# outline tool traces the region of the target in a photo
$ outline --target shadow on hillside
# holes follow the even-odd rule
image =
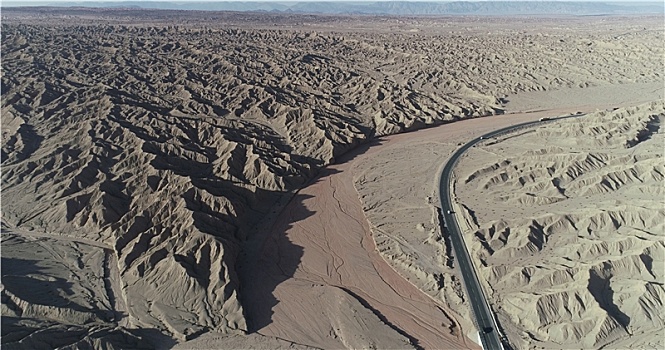
[[[28,259],[14,258],[4,256],[0,259],[2,264],[2,281],[5,290],[31,305],[39,305],[56,308],[71,309],[83,313],[87,313],[102,321],[111,321],[115,318],[113,310],[95,309],[78,304],[72,300],[76,294],[73,289],[74,283],[51,274],[48,267],[40,265],[40,261]],[[21,308],[10,298],[3,297],[3,303],[9,308],[21,312]]]
[[[288,203],[267,231],[257,233],[258,237],[247,241],[239,261],[238,272],[241,283],[241,299],[248,325],[248,332],[256,332],[273,322],[274,308],[279,302],[274,294],[275,289],[283,282],[293,277],[300,265],[304,251],[303,247],[291,241],[288,235],[289,231],[299,222],[316,214],[308,203],[314,196],[297,193]],[[336,164],[346,163],[365,153],[371,147],[381,144],[381,140],[376,139],[366,143],[341,156]],[[318,176],[307,184],[306,188],[322,181],[327,181],[328,177],[339,173],[340,171],[329,166],[320,170]]]

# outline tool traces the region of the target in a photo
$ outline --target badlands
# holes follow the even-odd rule
[[[662,16],[598,17],[380,17],[143,10],[2,8],[2,346],[9,349],[76,348],[411,348],[444,349],[480,347],[446,232],[441,231],[438,212],[438,176],[445,161],[460,144],[504,126],[583,111],[587,116],[548,123],[483,143],[469,151],[456,168],[455,194],[469,249],[490,302],[511,345],[516,348],[663,348],[665,314],[663,220],[663,55]]]

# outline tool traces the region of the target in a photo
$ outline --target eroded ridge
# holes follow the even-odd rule
[[[580,345],[584,347],[662,347],[662,332],[665,316],[662,305],[665,300],[663,268],[665,251],[663,242],[665,215],[662,186],[665,163],[662,146],[665,139],[659,125],[665,117],[665,104],[661,101],[635,107],[595,113],[576,119],[545,124],[529,134],[488,143],[469,155],[474,163],[461,161],[458,173],[465,182],[457,187],[459,199],[475,211],[473,215],[480,226],[468,232],[470,245],[495,306],[513,341],[521,346],[534,345],[553,347]],[[479,160],[500,159],[496,164],[478,168]]]
[[[325,17],[320,34],[312,29],[321,18],[261,15],[203,14],[195,12],[66,9],[54,11],[2,10],[2,188],[3,200],[2,226],[15,234],[45,235],[67,247],[70,241],[87,242],[74,250],[83,256],[104,251],[107,268],[91,273],[105,282],[91,286],[76,282],[71,295],[60,286],[56,292],[75,302],[87,287],[99,292],[92,293],[113,317],[105,320],[45,308],[29,320],[16,309],[32,297],[3,285],[3,315],[16,316],[16,329],[28,328],[38,342],[72,325],[67,344],[72,344],[99,325],[164,335],[171,341],[185,341],[205,333],[242,334],[249,330],[245,307],[239,299],[238,255],[291,195],[341,156],[371,138],[458,120],[502,113],[505,93],[624,83],[651,83],[662,78],[662,46],[649,44],[660,39],[660,31],[642,30],[646,21],[660,22],[659,18],[640,19],[640,23],[622,22],[622,41],[597,21],[599,32],[587,33],[587,23],[571,21],[586,32],[582,35],[559,30],[556,22],[547,22],[544,34],[510,29],[504,20],[491,21],[501,30],[488,34],[474,22],[455,22],[467,30],[420,33],[411,29],[438,26],[411,21],[395,34],[363,26],[371,22],[344,17]],[[60,269],[52,273],[40,268],[34,271],[35,279],[62,278]],[[52,260],[51,255],[18,254],[19,260]],[[31,242],[13,242],[15,252],[30,252]],[[434,222],[427,218],[420,229],[429,233]],[[119,347],[133,347],[134,336],[130,335]],[[342,31],[330,29],[342,23],[352,24]],[[339,260],[330,265],[331,271],[341,268]],[[431,242],[439,241],[439,233],[431,232]],[[2,338],[17,344],[25,339]],[[262,30],[261,22],[276,24]],[[46,317],[44,309],[58,315]],[[49,327],[50,332],[34,332]]]

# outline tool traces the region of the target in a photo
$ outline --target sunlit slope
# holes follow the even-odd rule
[[[534,130],[489,141],[468,157],[498,160],[481,167],[461,165],[459,195],[468,210],[464,213],[480,226],[467,236],[481,273],[486,280],[493,302],[513,341],[521,346],[538,345],[549,347],[581,346],[591,348],[606,346],[653,347],[663,339],[657,336],[665,322],[663,281],[665,214],[663,196],[665,165],[661,124],[665,115],[663,101],[641,106],[591,114],[581,118],[544,124]]]
[[[434,35],[370,33],[319,33],[297,30],[220,29],[214,25],[162,26],[106,25],[81,26],[63,20],[54,25],[28,25],[2,20],[2,226],[7,229],[47,234],[56,239],[72,238],[94,242],[114,255],[119,275],[109,288],[116,297],[126,300],[126,312],[108,305],[110,311],[123,313],[122,320],[101,320],[111,326],[153,329],[182,341],[209,331],[233,334],[247,331],[236,267],[237,255],[259,221],[274,210],[275,201],[305,184],[324,166],[367,139],[449,121],[502,112],[501,99],[506,93],[619,83],[659,81],[662,73],[662,47],[649,44],[660,37],[658,32],[629,30],[621,42],[608,33],[535,35],[512,32],[504,34]],[[90,329],[97,322],[62,314],[48,321]],[[5,293],[2,300],[19,305],[30,300],[29,294]],[[14,310],[11,316],[21,318],[22,313]]]

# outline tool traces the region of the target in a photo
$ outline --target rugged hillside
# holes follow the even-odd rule
[[[629,30],[620,40],[605,32],[580,35],[566,32],[543,35],[521,34],[420,35],[407,32],[392,34],[371,33],[319,34],[313,31],[238,29],[239,24],[221,25],[203,16],[198,24],[177,25],[172,17],[160,18],[160,12],[106,17],[113,25],[89,17],[72,20],[65,17],[4,19],[2,27],[2,221],[4,246],[17,252],[14,262],[3,263],[3,315],[11,316],[14,323],[5,330],[74,326],[89,330],[95,328],[152,329],[183,341],[209,331],[243,334],[248,328],[240,300],[236,262],[239,252],[266,215],[276,210],[275,203],[307,182],[325,165],[369,138],[459,119],[501,112],[501,98],[505,93],[624,82],[657,81],[662,73],[662,48],[648,44],[659,37],[659,32]],[[45,303],[26,290],[12,287],[16,266],[29,263],[38,267],[52,257],[33,254],[31,246],[45,235],[70,256],[110,254],[104,261],[119,272],[95,271],[95,287],[72,278],[83,271],[33,268],[31,279],[63,282],[53,292],[97,316],[88,318],[57,311],[36,311],[25,305]],[[95,290],[90,297],[106,306],[77,301],[79,290]],[[3,342],[30,347],[26,339],[3,338]],[[161,24],[137,25],[145,15]],[[94,309],[110,311],[114,317],[99,317]],[[36,341],[51,341],[35,332]]]
[[[480,226],[469,233],[469,242],[500,318],[509,333],[511,340],[520,347],[559,347],[580,346],[587,348],[612,347],[643,348],[662,347],[665,297],[663,266],[665,262],[663,184],[665,169],[661,123],[665,117],[665,104],[661,101],[642,106],[592,114],[578,119],[547,123],[540,127],[489,141],[460,164],[457,193],[471,221]]]

